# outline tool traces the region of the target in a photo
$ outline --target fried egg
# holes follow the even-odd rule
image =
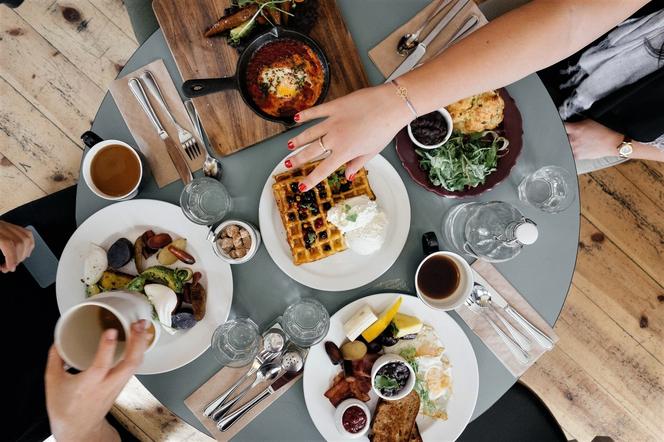
[[[416,374],[418,381],[422,382],[428,392],[428,399],[432,401],[440,400],[445,402],[451,394],[451,366],[445,354],[445,349],[439,337],[431,326],[425,324],[422,329],[413,340],[399,340],[394,346],[384,348],[385,352],[395,354],[414,353],[414,360],[417,366]],[[421,409],[424,414],[434,417],[439,417],[446,413],[439,410],[434,411],[424,405]],[[439,408],[445,406],[442,402]]]
[[[263,84],[267,86],[268,92],[280,98],[291,98],[297,95],[307,77],[303,69],[295,69],[285,66],[280,67],[266,67],[261,73],[261,80]]]

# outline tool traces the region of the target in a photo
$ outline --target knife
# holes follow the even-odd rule
[[[128,86],[160,137],[164,143],[168,154],[172,161],[180,177],[186,186],[194,179],[189,168],[183,152],[169,136],[163,127],[150,103],[140,82],[137,78],[131,78],[128,83]]]
[[[426,53],[426,48],[438,35],[458,14],[461,10],[467,6],[470,0],[459,0],[431,31],[424,40],[417,45],[413,51],[397,68],[387,79],[386,83],[408,72],[416,66]]]
[[[526,319],[518,312],[510,306],[504,298],[495,290],[491,290],[491,302],[504,311],[536,340],[539,345],[548,350],[552,349],[554,345],[553,341],[545,334]]]
[[[217,427],[220,431],[225,432],[236,422],[240,419],[254,407],[262,401],[290,382],[293,378],[293,376],[287,376],[281,375],[281,376],[254,398],[235,411],[226,415],[226,416],[217,422]],[[294,375],[296,376],[300,373],[296,373]]]

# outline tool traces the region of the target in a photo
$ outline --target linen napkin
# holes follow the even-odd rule
[[[501,339],[484,319],[472,311],[465,304],[455,310],[463,320],[515,377],[519,377],[547,350],[542,347],[524,330],[508,316],[504,315],[507,320],[519,331],[531,341],[533,347],[529,350],[530,356],[530,362],[526,365],[520,363]],[[475,274],[476,281],[486,287],[494,297],[498,293],[509,304],[526,319],[538,328],[551,339],[554,343],[558,341],[558,337],[548,324],[494,266],[478,259],[471,266]],[[509,335],[500,322],[496,320],[497,324]]]
[[[396,52],[397,45],[403,35],[414,32],[422,25],[441,3],[442,0],[434,0],[411,19],[396,30],[369,51],[369,56],[378,69],[386,78],[406,59]],[[420,62],[424,62],[435,56],[448,42],[471,15],[476,15],[479,20],[474,30],[486,24],[487,20],[474,1],[470,1],[438,35],[427,48],[426,53]],[[454,1],[436,16],[420,35],[420,42],[425,38],[430,30],[434,28],[440,19],[454,6],[455,2]]]
[[[152,124],[129,88],[128,83],[131,78],[138,78],[146,70],[152,73],[171,112],[178,124],[194,135],[202,151],[203,147],[202,141],[196,136],[186,110],[178,92],[162,60],[159,59],[115,81],[110,85],[110,91],[123,118],[141,152],[146,159],[159,188],[166,186],[180,178],[163,142]],[[143,84],[144,90],[162,125],[174,142],[179,146],[179,140],[177,131],[164,111]],[[192,160],[187,158],[188,165],[192,172],[201,168],[206,155],[200,155]]]

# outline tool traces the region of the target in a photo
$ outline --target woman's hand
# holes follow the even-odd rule
[[[0,248],[5,258],[5,263],[0,266],[0,272],[5,273],[15,271],[17,266],[29,256],[34,248],[35,243],[32,232],[24,228],[2,221],[0,221]]]
[[[586,119],[575,123],[565,123],[565,128],[569,137],[575,159],[580,160],[587,160],[605,157],[618,156],[618,147],[623,140],[624,136],[590,119]]]
[[[298,123],[321,118],[326,118],[289,141],[288,146],[291,150],[311,143],[311,145],[286,161],[286,167],[299,167],[321,155],[324,151],[318,140],[321,139],[325,148],[332,153],[300,183],[300,191],[305,191],[312,188],[342,165],[346,163],[346,178],[352,181],[356,172],[370,159],[382,150],[405,125],[412,119],[412,115],[405,102],[397,95],[395,86],[390,83],[378,86],[362,89],[340,98],[300,112],[295,118]]]
[[[75,375],[67,373],[64,368],[64,363],[54,346],[50,349],[45,376],[47,409],[52,433],[57,441],[120,440],[117,432],[106,422],[105,417],[111,408],[116,398],[142,362],[144,353],[148,346],[151,335],[145,331],[148,324],[145,320],[134,322],[127,343],[123,360],[113,367],[114,356],[117,343],[117,329],[108,329],[103,333],[95,358],[90,368],[83,372]]]

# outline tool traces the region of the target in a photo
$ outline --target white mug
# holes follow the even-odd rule
[[[471,294],[474,284],[474,278],[472,269],[465,259],[456,253],[444,251],[438,251],[426,256],[419,265],[415,274],[415,286],[418,297],[427,305],[432,308],[446,311],[453,310],[462,305]],[[430,297],[423,293],[418,284],[419,274],[423,264],[435,256],[444,256],[452,260],[456,267],[459,273],[459,282],[454,292],[450,295],[441,299],[437,299]]]
[[[138,194],[138,190],[143,177],[143,167],[141,159],[136,150],[126,143],[116,140],[104,140],[92,146],[83,159],[81,171],[86,184],[96,195],[104,199],[112,201],[120,201],[132,199]],[[110,146],[115,145],[123,146],[133,153],[137,160],[140,168],[139,178],[133,189],[127,194],[119,196],[114,196],[108,195],[101,191],[95,184],[92,179],[91,170],[92,161],[97,154],[106,147]]]
[[[93,361],[102,335],[105,330],[100,319],[100,313],[104,311],[113,315],[119,322],[125,335],[125,340],[118,339],[114,359],[114,365],[118,363],[124,356],[126,341],[131,332],[130,328],[132,323],[142,319],[149,321],[154,329],[154,337],[147,351],[151,350],[155,346],[160,334],[160,326],[152,318],[152,306],[144,295],[128,292],[116,291],[97,295],[73,307],[61,315],[55,327],[55,345],[61,357],[68,365],[81,371],[89,368]]]

